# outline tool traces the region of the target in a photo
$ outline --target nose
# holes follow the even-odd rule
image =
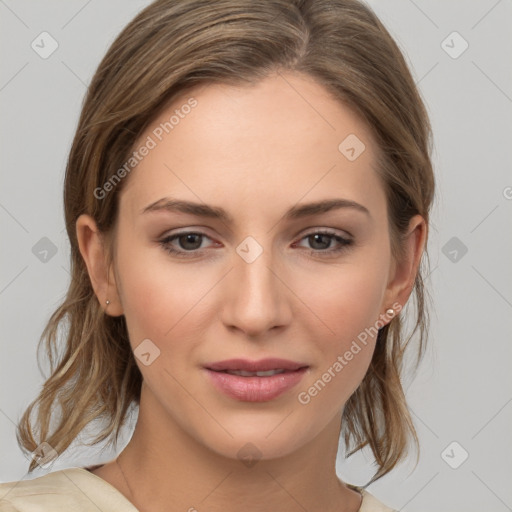
[[[246,257],[254,247],[249,246],[249,253],[243,253],[243,245],[233,256],[233,268],[226,277],[226,283],[221,311],[221,318],[225,326],[229,329],[242,331],[246,337],[255,338],[268,338],[270,331],[282,330],[290,322],[292,314],[292,307],[291,302],[293,295],[287,282],[286,270],[279,263],[270,250],[265,250],[255,259],[251,261],[252,257]]]

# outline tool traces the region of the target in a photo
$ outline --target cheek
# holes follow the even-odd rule
[[[165,339],[183,335],[185,330],[190,337],[190,327],[201,308],[200,298],[207,294],[209,288],[207,280],[198,278],[197,271],[192,271],[192,266],[185,264],[181,268],[167,259],[164,249],[141,247],[134,243],[130,251],[119,251],[120,255],[118,259],[118,269],[121,281],[121,298],[131,342],[134,347],[145,338],[154,339],[156,343],[163,343]]]
[[[192,341],[208,316],[208,308],[212,308],[212,284],[219,282],[214,269],[205,267],[199,272],[199,263],[177,263],[160,248],[142,246],[139,242],[125,238],[126,242],[119,247],[118,268],[122,283],[121,298],[131,340],[134,346],[146,338],[164,341],[170,338],[188,339]],[[291,267],[292,273],[282,275],[290,284],[299,300],[288,299],[295,304],[296,322],[311,334],[311,340],[322,340],[323,347],[328,353],[340,349],[355,336],[378,319],[385,283],[386,258],[382,258],[382,251],[368,250],[359,252],[342,263],[309,264],[299,269]]]
[[[302,326],[309,330],[308,337],[315,341],[318,358],[314,369],[307,380],[298,391],[297,398],[298,402],[306,407],[305,412],[328,422],[358,387],[365,375],[372,357],[379,326],[377,322],[382,311],[382,300],[386,285],[386,258],[378,259],[376,253],[367,256],[362,256],[352,263],[340,266],[322,277],[318,274],[315,279],[304,280],[303,295],[307,297],[307,303],[322,322],[307,314],[307,318],[315,320],[304,320]]]
[[[363,330],[376,322],[382,310],[382,302],[386,286],[386,278],[385,265],[380,261],[374,258],[360,258],[356,261],[349,262],[324,270],[297,278],[297,295],[304,298],[305,307],[316,314],[305,316],[312,327],[313,318],[317,336],[312,339],[320,339],[327,345],[322,347],[328,351],[340,348]]]

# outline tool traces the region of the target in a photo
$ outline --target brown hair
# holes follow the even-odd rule
[[[131,405],[139,403],[142,378],[130,346],[124,317],[106,316],[93,291],[87,269],[79,251],[75,228],[77,218],[84,213],[91,215],[108,240],[117,220],[118,198],[126,179],[121,181],[100,200],[94,192],[110,179],[129,157],[139,136],[168,102],[194,86],[216,83],[251,86],[274,72],[289,71],[312,77],[338,100],[356,111],[370,128],[380,149],[379,169],[388,199],[389,227],[394,257],[400,257],[401,240],[413,215],[421,214],[427,223],[434,192],[434,178],[430,159],[431,135],[428,116],[402,53],[386,29],[367,6],[354,0],[157,0],[138,14],[114,41],[95,73],[86,96],[66,168],[64,192],[65,220],[71,247],[71,282],[65,299],[49,320],[38,346],[44,341],[52,372],[36,400],[31,403],[18,423],[17,440],[24,449],[32,451],[44,440],[61,454],[91,421],[100,419],[102,428],[91,444],[107,439],[116,442]],[[407,453],[411,436],[419,452],[419,444],[400,381],[405,350],[414,334],[418,335],[416,366],[424,353],[428,319],[424,283],[425,252],[414,284],[415,322],[408,337],[404,337],[400,315],[380,330],[372,362],[361,384],[344,406],[341,430],[349,456],[369,444],[379,467],[372,482],[389,472]],[[59,358],[58,335],[59,327],[66,326],[64,351]],[[61,407],[59,422],[50,430],[55,402]],[[37,415],[34,424],[29,416],[37,404]],[[38,441],[34,439],[32,424],[36,425]],[[35,468],[37,462],[31,461],[29,472]]]

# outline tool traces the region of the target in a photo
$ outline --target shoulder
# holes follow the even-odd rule
[[[85,469],[77,467],[55,471],[33,479],[9,482],[0,484],[0,512],[41,512],[45,511],[62,512],[72,510],[79,510],[85,512],[96,512],[100,510],[116,510],[120,512],[138,512],[135,508],[119,491]]]
[[[361,493],[363,498],[362,501],[361,506],[358,512],[396,512],[396,510],[390,508],[385,505],[374,496],[363,488],[357,486],[351,485],[347,486]]]
[[[363,498],[362,504],[359,512],[397,512],[393,509],[388,507],[381,502],[371,494],[364,490],[362,490]]]

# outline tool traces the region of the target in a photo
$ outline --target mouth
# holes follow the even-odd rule
[[[283,373],[287,371],[283,369],[274,369],[276,370],[259,371],[255,372],[240,370],[219,370],[225,373],[232,375],[236,375],[244,377],[251,377],[255,376],[260,377],[266,377]]]
[[[309,365],[288,360],[274,358],[257,361],[252,361],[240,359],[235,359],[208,364],[204,368],[211,382],[217,390],[235,400],[251,402],[263,402],[273,400],[298,384],[308,369]]]

